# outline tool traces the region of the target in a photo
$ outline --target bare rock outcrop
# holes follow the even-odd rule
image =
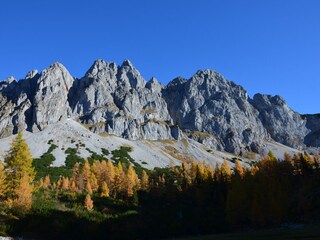
[[[304,147],[304,139],[309,132],[306,126],[306,121],[300,115],[289,108],[285,102],[281,97],[277,95],[276,96],[257,94],[253,98],[252,103],[259,112],[259,118],[263,124],[264,127],[268,132],[272,138],[274,140],[283,144],[294,148],[299,149]]]
[[[42,72],[37,80],[35,94],[33,102],[34,106],[33,117],[33,130],[41,130],[48,125],[59,121],[67,118],[71,113],[71,109],[69,105],[68,99],[68,95],[69,91],[73,84],[74,79],[63,65],[59,63],[53,63],[51,66]]]
[[[237,85],[227,80],[217,72],[210,70],[205,71],[199,71],[189,80],[178,78],[169,83],[165,91],[164,96],[168,104],[170,114],[177,125],[194,139],[198,139],[203,143],[217,149],[240,154],[249,151],[259,152],[262,140],[270,138],[258,117],[258,113],[250,103],[249,98],[246,92],[241,86]]]

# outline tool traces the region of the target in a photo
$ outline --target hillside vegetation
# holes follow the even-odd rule
[[[271,152],[249,168],[244,167],[236,159],[233,169],[226,160],[221,164],[217,164],[214,169],[206,163],[182,162],[182,165],[148,170],[135,163],[128,153],[130,149],[125,147],[113,152],[111,159],[97,156],[89,159],[74,159],[72,167],[67,166],[45,172],[45,169],[50,169],[50,152],[54,148],[54,144],[40,161],[33,160],[27,145],[20,134],[13,142],[4,162],[0,164],[0,235],[20,236],[38,239],[133,239],[160,238],[212,234],[282,226],[283,225],[319,223],[320,213],[320,155],[297,154],[292,156],[286,153],[283,160],[277,159]],[[61,172],[61,176],[57,176],[56,171]],[[72,150],[67,151],[72,155]]]

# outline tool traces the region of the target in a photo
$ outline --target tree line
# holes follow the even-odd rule
[[[50,175],[35,181],[35,171],[32,167],[32,158],[28,147],[21,134],[17,135],[4,159],[4,163],[0,163],[0,206],[3,212],[11,213],[21,216],[27,214],[31,215],[35,208],[33,202],[38,196],[53,196],[57,201],[63,199],[81,199],[81,207],[90,214],[113,214],[111,210],[103,207],[111,202],[123,201],[128,207],[133,206],[137,214],[136,219],[127,224],[128,232],[141,228],[148,229],[149,236],[171,236],[185,234],[201,234],[228,231],[239,228],[272,226],[287,223],[307,223],[319,221],[320,205],[320,156],[301,153],[292,156],[286,153],[281,161],[271,153],[249,166],[237,160],[231,168],[230,161],[224,160],[221,164],[217,163],[214,167],[204,162],[182,162],[180,166],[172,166],[150,170],[144,169],[137,174],[136,170],[131,164],[102,160],[85,161],[74,165],[71,176],[62,176],[56,181],[51,181]],[[99,222],[93,224],[108,224]]]

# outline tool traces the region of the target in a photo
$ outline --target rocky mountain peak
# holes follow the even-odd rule
[[[11,84],[11,83],[16,81],[16,79],[12,76],[9,77],[2,81],[3,83],[7,84]]]
[[[168,89],[169,88],[173,88],[171,87],[182,85],[186,83],[187,81],[187,80],[181,77],[178,77],[174,79],[167,84]]]
[[[31,79],[37,76],[38,74],[38,70],[33,70],[29,71],[25,77],[25,79]]]
[[[86,71],[85,77],[90,78],[103,79],[103,76],[111,72],[117,73],[117,67],[116,63],[112,62],[105,62],[105,61],[101,59],[97,59],[99,60],[96,60],[87,72]]]
[[[34,104],[33,119],[34,125],[33,130],[37,129],[42,130],[46,126],[50,124],[67,118],[70,113],[70,109],[68,101],[68,95],[69,91],[73,84],[74,79],[63,65],[57,62],[55,62],[42,72],[39,77],[37,81],[36,91],[33,102]]]
[[[265,108],[269,108],[273,106],[273,105],[278,106],[286,106],[287,108],[287,105],[285,101],[281,96],[277,95],[274,96],[266,94],[262,94],[258,93],[253,96],[253,100],[258,103],[260,109]]]
[[[73,78],[66,68],[60,63],[53,63],[46,69],[39,73],[35,70],[29,72],[25,78],[17,82],[14,78],[8,78],[0,83],[0,136],[6,136],[25,129],[32,131],[41,131],[50,125],[68,118],[72,118],[88,126],[90,130],[97,133],[106,132],[129,139],[147,139],[151,140],[168,139],[179,139],[183,136],[193,139],[211,148],[244,155],[248,152],[262,152],[264,140],[273,140],[295,148],[303,148],[305,143],[309,146],[320,146],[320,118],[309,116],[303,118],[291,109],[280,96],[257,94],[251,100],[244,88],[228,80],[219,73],[212,70],[199,70],[188,80],[181,77],[175,78],[165,87],[154,77],[147,82],[129,60],[125,60],[119,67],[115,63],[97,59],[83,77],[79,79]]]
[[[164,87],[161,83],[159,83],[157,79],[153,77],[147,82],[147,83],[145,87],[150,90],[154,93],[160,93],[161,91]]]
[[[146,82],[139,72],[132,64],[129,60],[125,60],[119,69],[118,76],[118,81],[121,82],[121,87],[122,87],[127,90],[128,90],[131,88],[144,88],[146,84]]]
[[[125,59],[122,64],[121,67],[128,67],[133,69],[134,67],[130,60],[126,59]]]
[[[256,94],[253,98],[253,104],[255,108],[259,111],[259,117],[264,126],[275,141],[280,142],[288,146],[296,148],[304,148],[304,138],[309,132],[306,126],[306,120],[302,119],[300,115],[292,110],[288,106],[283,99],[279,96],[275,96],[260,94]]]

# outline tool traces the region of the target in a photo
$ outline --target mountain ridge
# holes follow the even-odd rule
[[[85,125],[92,131],[96,133],[105,132],[131,140],[150,140],[181,139],[185,136],[199,142],[212,149],[243,155],[247,152],[263,153],[264,141],[272,140],[293,148],[301,150],[307,147],[320,147],[320,119],[314,115],[301,116],[290,108],[280,96],[273,96],[258,93],[251,99],[243,87],[226,79],[218,72],[211,70],[198,70],[190,79],[176,78],[164,86],[153,77],[147,82],[129,60],[125,60],[122,65],[98,59],[92,65],[82,78],[74,78],[62,64],[55,62],[46,69],[39,73],[35,70],[29,72],[24,79],[17,81],[12,77],[0,82],[0,138],[25,130],[32,132],[42,131],[50,125],[71,118]]]

